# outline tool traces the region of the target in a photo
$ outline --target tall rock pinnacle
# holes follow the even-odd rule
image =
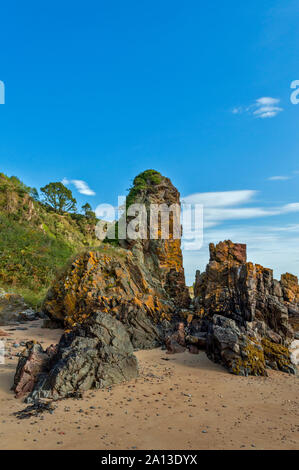
[[[182,308],[188,307],[190,301],[188,289],[185,284],[180,239],[174,238],[171,229],[169,239],[152,239],[148,238],[133,240],[128,237],[124,239],[117,239],[111,243],[103,243],[101,247],[95,251],[91,250],[77,256],[61,275],[56,279],[48,293],[43,306],[44,310],[52,319],[62,321],[67,328],[83,322],[93,313],[99,311],[111,314],[126,325],[134,347],[139,348],[152,347],[161,343],[161,329],[164,323],[171,321],[172,317]],[[127,199],[127,208],[133,204],[144,204],[148,214],[151,204],[164,204],[165,209],[174,204],[179,207],[179,193],[169,180],[153,170],[148,170],[136,177]],[[128,215],[126,223],[130,223],[134,216]],[[173,223],[173,215],[170,215],[170,228]],[[146,230],[149,231],[149,217],[146,224]]]

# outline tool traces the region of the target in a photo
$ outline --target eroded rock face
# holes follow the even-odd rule
[[[293,338],[293,331],[289,321],[288,308],[285,298],[283,283],[274,280],[272,270],[246,261],[246,245],[235,244],[230,241],[225,241],[216,245],[210,244],[210,261],[204,274],[197,273],[195,285],[195,305],[198,312],[203,317],[202,326],[203,330],[207,331],[207,354],[213,360],[221,363],[232,372],[243,375],[266,375],[266,366],[289,372],[294,372],[294,368],[291,363],[288,347]]]
[[[105,243],[96,251],[91,251],[78,256],[60,277],[55,281],[44,302],[43,310],[52,319],[62,321],[67,328],[83,322],[94,312],[100,310],[115,317],[125,325],[135,348],[151,348],[161,344],[164,331],[172,317],[182,308],[189,306],[190,302],[189,292],[185,282],[180,240],[174,238],[170,229],[170,240],[157,239],[119,240],[117,247]],[[142,174],[135,178],[133,187],[128,196],[130,203],[145,205],[148,211],[151,204],[165,204],[167,208],[173,204],[179,204],[179,193],[167,178],[151,171]],[[147,230],[149,231],[150,216],[148,216]]]
[[[280,281],[282,292],[283,299],[288,309],[289,319],[294,331],[299,332],[299,292],[298,277],[288,273],[281,275],[281,281]]]
[[[83,324],[75,328],[69,333],[64,334],[56,348],[52,348],[51,353],[43,351],[40,345],[35,345],[34,351],[20,359],[14,382],[15,391],[21,390],[23,395],[27,391],[31,392],[25,401],[30,402],[44,398],[56,399],[69,397],[92,388],[104,388],[121,382],[130,380],[138,376],[138,362],[133,353],[133,348],[125,328],[122,324],[111,316],[104,313],[100,312],[94,314]],[[31,375],[31,380],[26,382],[25,387],[23,377],[32,363],[32,353],[37,355],[36,366]]]
[[[128,238],[120,241],[122,246],[131,250],[150,277],[156,279],[169,296],[179,307],[184,308],[189,306],[190,302],[190,298],[189,291],[185,284],[185,280],[181,247],[181,240],[177,236],[174,226],[177,214],[179,221],[179,212],[172,211],[171,208],[178,207],[180,210],[180,194],[169,179],[152,170],[149,170],[136,177],[127,199],[127,206],[134,204],[141,204],[146,207],[147,215],[147,239],[143,239],[133,240]],[[162,226],[158,223],[154,223],[150,209],[159,205],[163,214],[168,218],[169,214],[169,238],[161,239],[162,235]],[[156,232],[157,239],[151,238],[151,233]],[[132,216],[127,216],[127,224],[132,220]],[[182,229],[179,225],[180,232],[179,236],[181,235]]]

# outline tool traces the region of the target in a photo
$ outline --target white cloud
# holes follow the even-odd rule
[[[286,205],[282,208],[284,213],[297,212],[299,212],[299,203],[291,203]]]
[[[69,180],[66,178],[65,177],[62,181],[62,184],[66,185],[70,184],[74,184],[79,193],[89,196],[92,196],[96,194],[92,189],[90,189],[88,185],[85,181],[81,180]]]
[[[271,181],[283,181],[291,179],[291,176],[271,176],[273,177],[269,177],[268,180]]]
[[[284,109],[276,105],[280,104],[280,99],[275,98],[271,97],[262,97],[257,99],[254,103],[245,108],[241,107],[237,107],[233,108],[232,113],[235,114],[241,114],[245,112],[249,113],[257,118],[265,119],[266,118],[271,118],[277,116]]]
[[[254,115],[258,118],[263,118],[261,119],[274,117],[283,110],[283,109],[277,106],[276,106],[280,101],[281,100],[275,98],[269,97],[263,97],[258,99],[257,98],[255,105],[255,111],[253,111],[253,115]]]
[[[232,109],[232,113],[235,114],[241,114],[243,112],[243,108],[241,107],[236,107]]]
[[[81,180],[72,180],[73,183],[78,191],[82,194],[91,196],[97,194],[92,190],[90,189],[87,183]]]

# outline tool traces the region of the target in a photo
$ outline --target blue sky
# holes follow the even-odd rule
[[[75,196],[81,204],[87,200],[94,208],[101,203],[117,203],[117,195],[125,194],[134,176],[145,169],[153,168],[170,177],[183,196],[211,193],[234,191],[234,200],[227,194],[218,194],[219,204],[208,202],[205,215],[210,222],[204,230],[204,246],[197,252],[185,253],[185,265],[188,282],[192,282],[195,268],[203,269],[208,259],[207,242],[228,238],[248,244],[249,259],[274,268],[276,277],[286,269],[299,275],[299,210],[293,204],[299,203],[299,184],[298,137],[299,107],[290,103],[290,83],[299,78],[299,1],[293,1],[184,1],[79,1],[25,2],[11,0],[1,6],[0,29],[0,78],[5,84],[5,105],[0,105],[0,149],[1,171],[19,176],[25,183],[39,188],[50,181],[73,180],[85,181],[95,194],[83,195],[72,185]],[[219,218],[216,211],[219,205],[226,214]]]

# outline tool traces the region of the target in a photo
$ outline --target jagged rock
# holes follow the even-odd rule
[[[299,292],[298,277],[288,273],[281,275],[281,280],[280,282],[282,291],[283,299],[286,304],[288,308],[289,319],[292,326],[295,331],[299,331]]]
[[[78,256],[59,278],[57,278],[49,291],[42,309],[51,319],[62,322],[69,328],[85,321],[94,312],[100,310],[115,317],[125,325],[135,348],[151,348],[162,344],[164,333],[174,315],[182,308],[188,307],[190,303],[189,291],[185,284],[180,239],[174,239],[170,229],[170,239],[128,239],[116,241],[117,247],[105,243],[96,251],[90,251]],[[128,198],[128,203],[144,204],[148,211],[151,204],[179,205],[179,193],[170,180],[151,170],[136,177]],[[147,217],[147,230],[150,230],[149,225],[150,217]]]
[[[40,373],[44,370],[45,366],[49,359],[53,354],[55,350],[51,347],[44,351],[41,345],[32,341],[26,343],[26,347],[23,351],[19,360],[14,378],[14,383],[12,388],[15,392],[16,397],[19,398],[32,392]]]
[[[207,338],[207,354],[210,359],[217,363],[221,363],[233,374],[246,376],[250,375],[267,376],[266,367],[294,374],[296,373],[296,368],[293,366],[288,348],[280,344],[277,344],[265,338],[261,338],[253,328],[238,325],[234,320],[218,315],[214,315],[209,327]]]
[[[27,308],[26,310],[21,311],[19,317],[21,321],[33,321],[39,318],[35,311],[31,308]]]
[[[1,326],[12,324],[22,320],[21,314],[29,309],[25,302],[22,296],[15,294],[5,292],[3,289],[0,289],[0,324]]]
[[[220,362],[232,372],[244,375],[265,375],[265,366],[289,372],[294,372],[287,347],[293,339],[294,334],[289,321],[288,308],[283,294],[285,287],[273,278],[273,271],[246,261],[246,245],[225,241],[215,245],[210,243],[210,260],[205,273],[197,273],[194,290],[195,294],[194,303],[198,313],[202,318],[201,325],[202,329],[207,331],[207,355],[216,362]]]
[[[282,371],[288,373],[296,374],[296,368],[292,361],[290,352],[289,348],[286,347],[280,344],[276,344],[273,342],[265,338],[262,338],[261,342],[263,350],[266,363],[270,368]]]
[[[70,332],[63,335],[56,349],[47,354],[48,358],[45,358],[45,353],[36,347],[40,359],[38,375],[35,374],[34,386],[26,401],[29,403],[44,398],[56,399],[69,397],[92,388],[104,388],[118,383],[136,378],[138,374],[138,362],[133,353],[133,348],[124,325],[106,313],[98,312],[90,316],[85,323],[75,328]],[[24,370],[24,359],[20,358],[14,385],[16,391],[20,381],[19,370]]]
[[[266,365],[264,357],[263,350],[261,345],[254,336],[249,337],[244,327],[238,326],[235,321],[220,315],[214,315],[210,324],[207,337],[207,355],[214,362],[223,364],[230,372],[239,375],[267,375],[266,370]]]

